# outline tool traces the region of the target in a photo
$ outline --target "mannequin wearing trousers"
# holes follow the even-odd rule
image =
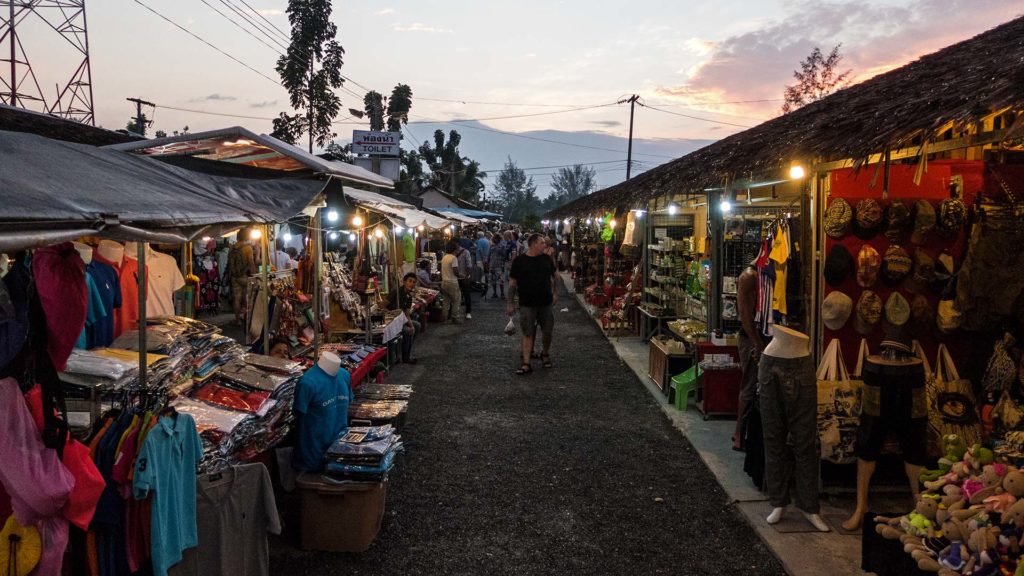
[[[819,531],[828,532],[829,528],[820,516],[819,490],[819,455],[817,431],[817,392],[815,371],[809,350],[809,339],[805,334],[775,324],[772,329],[773,339],[763,352],[758,371],[758,385],[764,438],[766,487],[773,510],[766,520],[770,524],[776,524],[781,520],[792,498],[807,520]]]

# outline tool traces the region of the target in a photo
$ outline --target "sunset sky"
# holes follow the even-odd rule
[[[838,43],[855,78],[864,79],[991,28],[1024,13],[1022,2],[1006,0],[873,0],[818,2],[799,0],[730,1],[636,0],[631,2],[552,0],[486,1],[334,2],[334,17],[346,55],[343,73],[360,85],[388,93],[397,82],[409,83],[415,94],[410,139],[421,140],[438,128],[449,130],[458,126],[422,122],[458,119],[484,119],[463,129],[463,152],[496,172],[507,156],[534,170],[538,181],[548,181],[549,165],[598,162],[602,186],[623,179],[621,148],[628,130],[629,106],[615,105],[564,113],[563,109],[608,104],[635,92],[662,111],[638,108],[636,118],[637,157],[643,170],[778,114],[783,89],[800,61],[817,45],[827,50]],[[242,66],[157,16],[133,0],[92,0],[87,3],[97,124],[121,129],[134,111],[125,97],[141,97],[163,106],[262,118],[272,117],[286,109],[287,97],[273,69],[278,52],[251,37],[214,10],[226,13],[276,49],[278,45],[232,13],[227,4],[246,9],[240,0],[139,0],[264,75]],[[26,25],[22,35],[43,86],[54,86],[70,60],[66,51],[49,36]],[[238,124],[269,133],[270,120],[213,116],[158,107],[154,127],[169,132],[187,125],[193,131]],[[246,0],[276,27],[287,31],[286,0]],[[570,142],[578,146],[537,142],[486,131],[482,127]],[[347,83],[356,94],[341,92],[345,107],[361,107],[362,87]],[[346,140],[358,123],[337,125],[339,140]],[[553,112],[557,113],[518,118],[490,119]]]

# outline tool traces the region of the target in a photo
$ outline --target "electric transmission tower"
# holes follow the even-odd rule
[[[88,38],[86,23],[85,0],[0,0],[0,103],[44,112],[84,123],[95,125]],[[31,33],[35,44],[57,45],[61,38],[71,46],[71,57],[61,60],[62,68],[54,91],[48,95],[40,83],[24,45],[23,38],[28,38]]]

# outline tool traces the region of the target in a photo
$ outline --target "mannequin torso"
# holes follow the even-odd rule
[[[102,258],[119,266],[123,259],[125,251],[124,246],[112,240],[101,240],[96,250],[96,251]]]
[[[77,242],[73,242],[74,247],[79,253],[83,261],[87,265],[92,262],[93,248],[85,244]]]
[[[340,369],[341,363],[341,359],[335,354],[331,352],[323,352],[317,364],[324,372],[333,377],[337,375]]]
[[[766,347],[763,354],[777,358],[797,358],[809,356],[809,337],[804,334],[783,326],[773,325],[772,329],[773,339]]]

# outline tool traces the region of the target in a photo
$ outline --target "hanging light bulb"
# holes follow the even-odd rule
[[[356,214],[352,219],[352,222],[353,226],[360,227],[363,225],[363,219],[360,215]]]
[[[678,208],[674,203],[668,205],[668,211],[669,215],[674,216],[677,214]]]
[[[381,227],[377,227],[374,232],[374,236],[379,239],[384,237],[384,232],[382,228]]]
[[[720,208],[723,213],[731,212],[732,206],[731,202],[727,199],[723,199],[720,204]]]
[[[399,226],[395,226],[394,231],[396,235],[398,235],[402,234],[404,230],[403,227]]]
[[[209,236],[203,236],[201,239],[201,241],[205,243],[209,242],[212,238]]]
[[[593,220],[592,218],[588,218],[586,221],[587,226],[588,225],[592,225],[593,224]]]
[[[284,230],[283,238],[285,242],[289,242],[291,241],[293,237],[290,230],[290,227],[286,226]]]
[[[260,239],[262,236],[262,231],[258,228],[253,228],[250,233],[250,238],[256,240]]]
[[[332,209],[328,211],[327,216],[328,220],[332,222],[336,222],[338,220],[339,216],[338,212],[336,210]]]
[[[608,224],[611,229],[613,229],[615,228],[617,224],[616,220],[612,219],[611,219]]]
[[[332,231],[329,235],[330,239],[335,240],[339,237],[339,235],[336,231]]]
[[[799,165],[795,165],[790,168],[789,174],[791,179],[797,180],[798,179],[802,179],[805,175],[805,171],[803,167]]]
[[[355,233],[349,233],[349,241],[353,241],[352,242],[356,241],[357,237]]]
[[[421,225],[418,226],[417,229],[419,232],[423,232],[425,230],[425,226],[421,224]]]

